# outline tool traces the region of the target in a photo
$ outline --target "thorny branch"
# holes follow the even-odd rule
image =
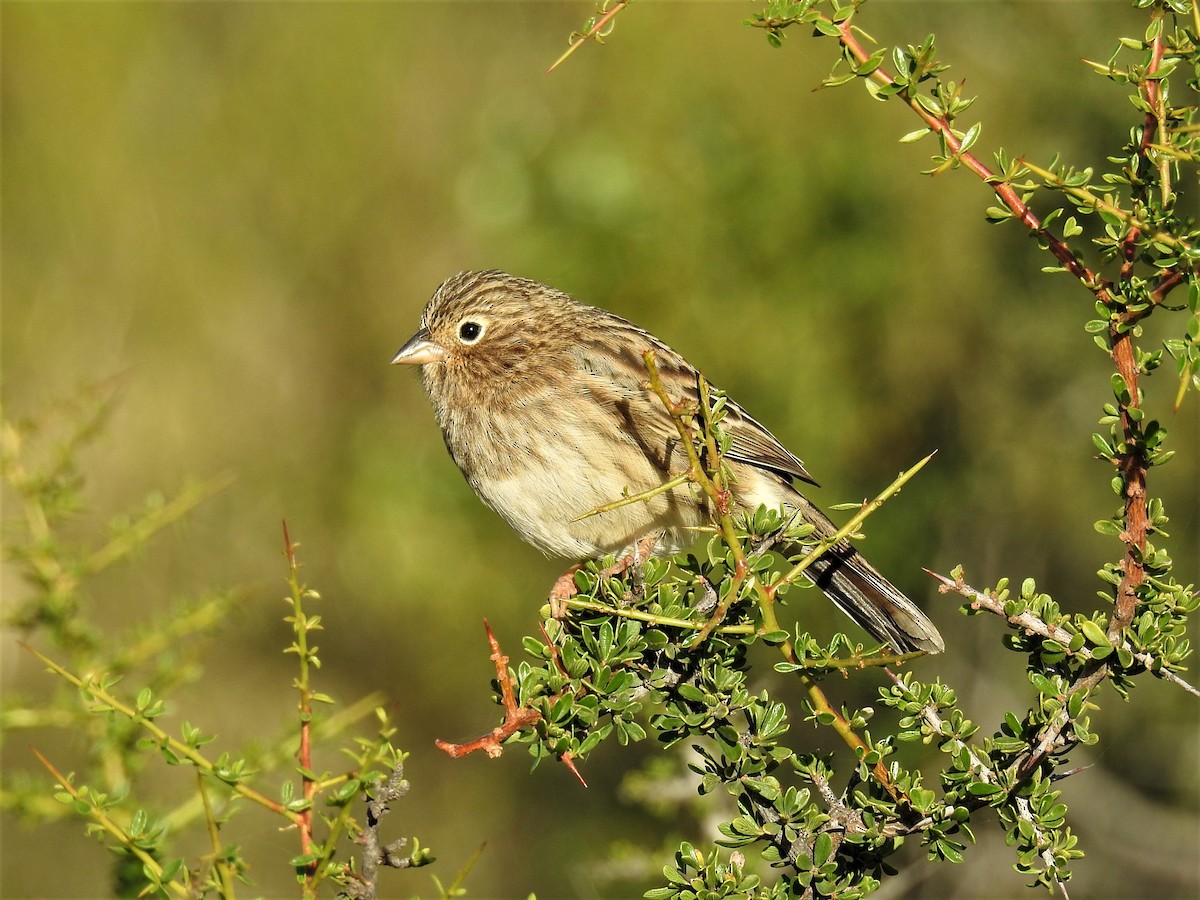
[[[1028,822],[1028,826],[1038,843],[1048,847],[1039,854],[1048,871],[1054,869],[1056,865],[1053,855],[1033,814],[1028,799],[1018,796],[1012,796],[1018,817]],[[969,743],[958,738],[952,738],[955,747],[967,755],[971,775],[980,782],[987,784],[997,784],[996,775]],[[927,703],[922,708],[921,715],[935,734],[946,734],[946,724],[933,704]],[[1057,885],[1063,897],[1068,898],[1067,890],[1062,882],[1058,880]],[[889,671],[887,673],[895,684],[903,686],[901,680]],[[988,801],[980,800],[977,805],[986,805]]]
[[[927,569],[925,571],[941,583],[940,591],[953,591],[971,600],[973,608],[985,610],[1001,617],[1030,633],[1053,640],[1067,648],[1074,636],[1062,627],[1050,625],[1028,611],[1015,615],[1006,614],[1003,603],[991,593],[978,590],[961,580],[935,573]],[[1155,675],[1182,688],[1192,695],[1200,697],[1200,690],[1170,670],[1165,668],[1149,653],[1137,651],[1129,642],[1121,644],[1135,660]],[[1092,659],[1092,654],[1086,646],[1073,653],[1079,659]]]
[[[727,603],[718,605],[709,622],[691,645],[698,646],[722,619],[729,604],[739,593],[744,579],[756,593],[763,633],[778,632],[780,628],[775,612],[775,592],[752,575],[734,525],[726,486],[709,419],[707,385],[701,376],[698,386],[700,409],[672,400],[659,376],[654,351],[648,349],[642,356],[650,377],[646,386],[657,395],[675,424],[689,459],[689,477],[710,498],[721,534],[735,561],[734,581],[727,593]],[[813,715],[829,720],[829,725],[855,753],[864,756],[871,750],[839,710],[832,705],[817,681],[800,668],[797,674],[807,694]],[[894,801],[908,805],[908,799],[892,778],[881,759],[872,766],[872,772]],[[692,422],[693,415],[700,417],[710,470],[706,469],[696,448],[697,439]],[[845,530],[855,528],[891,494],[886,492],[873,503],[866,506]],[[801,664],[789,637],[780,643],[779,648],[788,663]],[[932,457],[927,457],[886,490],[893,493]],[[811,554],[813,558],[833,546],[832,542],[817,547]]]
[[[1115,459],[1123,485],[1125,530],[1122,535],[1126,548],[1121,564],[1122,578],[1117,590],[1108,631],[1110,641],[1117,645],[1133,618],[1138,604],[1137,591],[1145,579],[1144,556],[1148,531],[1146,476],[1150,464],[1137,442],[1141,393],[1138,385],[1140,372],[1133,344],[1132,321],[1128,314],[1113,318],[1108,334],[1113,362],[1128,389],[1129,400],[1119,404],[1119,418],[1126,446],[1133,448]],[[1109,309],[1128,311],[1121,298],[1124,292],[1089,268],[1062,239],[1048,230],[1011,184],[994,172],[965,147],[955,132],[947,115],[930,113],[907,88],[899,94],[918,117],[945,142],[952,156],[983,180],[1020,222],[1040,239],[1065,269]],[[1138,148],[1139,156],[1145,161],[1164,122],[1163,88],[1156,76],[1163,58],[1163,39],[1157,35],[1151,45],[1151,58],[1140,87],[1147,109]],[[1019,784],[1029,777],[1062,740],[1062,732],[1070,722],[1065,708],[1046,725],[1037,743],[1018,767]],[[1090,692],[1110,674],[1110,662],[1091,659],[1069,690]],[[839,43],[861,64],[870,58],[856,36],[849,18],[836,24]],[[1123,241],[1124,263],[1119,274],[1123,286],[1131,280],[1139,230],[1132,226]],[[1161,276],[1154,294],[1160,298],[1185,279],[1182,274]],[[868,76],[881,85],[895,85],[895,79],[879,66]],[[1161,18],[1163,12],[1156,8],[1150,15]]]
[[[435,741],[436,746],[455,759],[479,750],[494,758],[500,756],[503,751],[502,743],[509,737],[542,719],[540,711],[527,707],[521,707],[517,702],[508,668],[509,658],[503,654],[486,618],[484,624],[491,650],[490,658],[495,666],[505,713],[504,721],[490,732],[464,744],[455,744],[440,740]]]

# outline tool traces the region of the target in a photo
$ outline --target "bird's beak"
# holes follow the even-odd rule
[[[440,361],[446,357],[447,353],[445,348],[432,340],[426,327],[422,327],[399,350],[391,361],[392,364],[421,365]]]

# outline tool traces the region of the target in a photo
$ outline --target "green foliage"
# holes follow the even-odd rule
[[[762,509],[736,527],[728,544],[719,522],[703,553],[650,561],[630,575],[614,576],[610,560],[590,563],[575,576],[579,595],[566,602],[576,613],[565,620],[548,619],[541,638],[524,640],[528,661],[509,672],[520,705],[539,714],[537,724],[513,736],[528,745],[536,765],[550,757],[580,762],[613,735],[621,746],[653,736],[664,749],[691,740],[699,795],[724,793],[734,798],[734,816],[719,826],[722,838],[710,852],[685,842],[664,872],[668,883],[645,896],[737,895],[859,897],[874,890],[890,871],[885,861],[908,836],[920,836],[932,860],[962,863],[975,811],[995,808],[1021,871],[1048,887],[1070,878],[1069,861],[1081,857],[1052,777],[1073,746],[1097,741],[1088,721],[1093,685],[1082,682],[1100,660],[1116,655],[1106,674],[1122,691],[1146,665],[1133,644],[1113,647],[1100,616],[1066,615],[1028,579],[1014,598],[1003,582],[968,610],[998,612],[1015,626],[1008,647],[1026,655],[1034,700],[1023,718],[1010,711],[993,735],[980,740],[950,686],[896,676],[878,699],[901,715],[895,733],[875,738],[867,728],[873,709],[832,709],[815,681],[835,671],[899,662],[881,649],[868,654],[840,633],[824,644],[807,634],[790,635],[764,623],[771,614],[757,586],[778,586],[774,601],[782,603],[790,586],[786,574],[808,554],[782,556],[773,547],[811,544],[811,528],[791,531],[778,512]],[[840,797],[829,786],[836,776],[830,757],[793,750],[786,741],[795,716],[836,730],[855,751],[857,762]],[[799,711],[749,688],[750,648],[759,640],[785,654],[775,669],[803,677],[810,697]],[[946,757],[938,793],[896,759],[900,745],[934,741]],[[719,415],[681,409],[678,421],[692,426],[698,452],[721,445]],[[773,878],[745,868],[749,848],[771,867]],[[1166,635],[1181,630],[1187,609],[1174,608]],[[749,578],[735,583],[743,546]],[[719,456],[708,470],[718,484],[722,468]],[[717,411],[723,398],[714,391],[709,400]],[[720,624],[712,625],[713,611],[724,607]],[[693,636],[708,629],[709,637],[699,645]],[[1171,665],[1160,656],[1159,671]]]
[[[236,590],[173,606],[160,620],[139,624],[125,633],[106,634],[90,615],[88,581],[106,569],[134,558],[152,536],[229,482],[227,476],[186,490],[171,500],[154,497],[138,512],[117,517],[100,540],[71,536],[71,521],[87,506],[76,459],[82,445],[100,435],[114,396],[109,385],[100,386],[32,421],[4,422],[0,474],[17,499],[24,518],[5,521],[5,558],[19,567],[30,589],[24,601],[8,606],[5,624],[23,634],[26,649],[59,679],[57,688],[35,695],[6,696],[0,719],[5,734],[32,728],[53,728],[54,754],[78,757],[74,772],[63,773],[45,752],[32,751],[53,778],[53,786],[5,773],[0,804],[36,824],[71,813],[86,820],[86,833],[114,851],[111,887],[119,896],[234,896],[236,883],[249,884],[250,863],[240,846],[222,840],[222,829],[249,801],[299,833],[301,852],[289,861],[304,896],[314,896],[326,880],[355,890],[362,882],[353,862],[344,859],[346,841],[365,832],[351,813],[361,797],[377,791],[391,771],[397,781],[405,756],[390,743],[394,732],[377,696],[368,696],[335,715],[316,716],[313,703],[333,704],[332,698],[311,688],[311,674],[321,663],[311,639],[321,620],[304,609],[319,596],[300,583],[294,545],[288,544],[290,623],[295,641],[286,651],[299,657],[299,751],[294,734],[280,735],[268,749],[253,746],[211,755],[204,749],[217,738],[184,718],[174,725],[173,698],[185,684],[202,681],[201,653],[207,640],[228,624],[245,593]],[[341,735],[374,710],[378,732],[341,748],[350,768],[339,772],[313,770],[314,748]],[[178,803],[154,795],[148,784],[154,762],[195,770],[191,798]],[[191,860],[175,854],[177,844],[191,830],[208,835],[210,851]],[[281,771],[299,780],[283,780],[278,799],[265,795],[254,785]],[[433,858],[416,843],[411,854],[388,859],[396,867],[421,866]],[[63,664],[32,648],[32,643],[49,644],[68,659]]]

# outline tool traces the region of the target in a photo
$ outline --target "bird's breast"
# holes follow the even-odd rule
[[[478,496],[527,541],[548,555],[574,559],[596,558],[608,553],[620,554],[647,535],[662,534],[662,550],[673,550],[691,543],[694,537],[687,529],[703,522],[703,506],[688,485],[645,501],[637,501],[597,515],[586,515],[599,507],[656,487],[675,474],[666,472],[628,435],[595,414],[593,402],[586,397],[569,403],[525,404],[520,410],[462,409],[447,411],[442,420],[444,438],[453,458]]]

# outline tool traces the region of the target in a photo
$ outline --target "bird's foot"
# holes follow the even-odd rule
[[[567,601],[578,594],[579,590],[575,582],[575,575],[582,567],[581,563],[572,566],[557,579],[550,592],[548,598],[552,617],[558,621],[564,618],[568,615]],[[631,553],[627,554],[613,564],[600,570],[599,574],[602,579],[622,574],[630,568],[639,566],[650,557],[660,536],[651,534],[635,543]]]
[[[568,613],[566,601],[578,594],[579,590],[575,583],[574,576],[582,567],[581,563],[572,566],[557,579],[551,590],[548,598],[552,617],[556,620],[566,619]]]

